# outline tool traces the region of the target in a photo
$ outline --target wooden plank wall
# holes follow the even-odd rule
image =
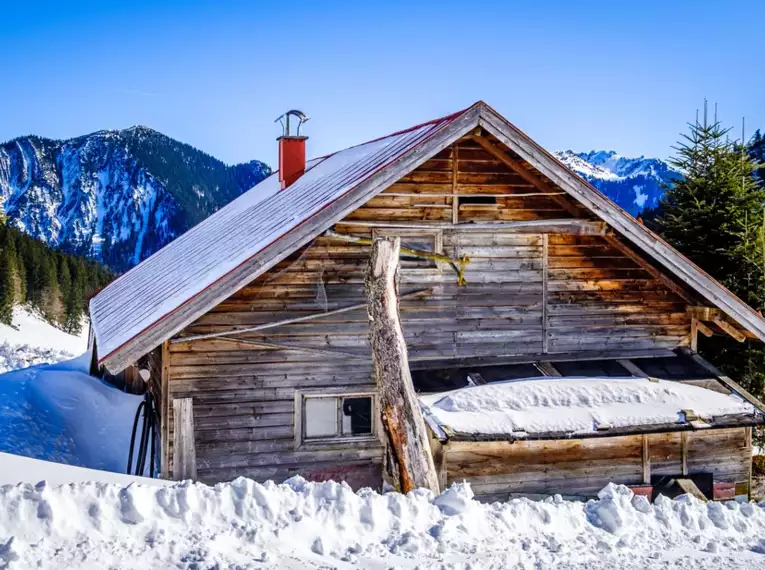
[[[443,253],[452,257],[469,256],[466,287],[460,287],[451,268],[408,267],[402,271],[401,293],[432,287],[430,296],[401,301],[401,315],[411,360],[506,355],[539,355],[543,353],[680,346],[686,344],[689,330],[680,299],[598,237],[469,231],[442,229]],[[246,341],[264,341],[362,355],[357,359],[289,350],[264,350],[250,344],[217,339],[169,344],[167,370],[169,398],[194,398],[198,476],[204,481],[219,481],[245,474],[258,480],[286,478],[294,473],[322,477],[331,471],[359,484],[370,484],[372,469],[380,470],[382,447],[345,445],[334,449],[305,451],[294,449],[294,390],[346,389],[360,391],[373,389],[366,309],[359,310],[236,337]],[[545,196],[500,162],[469,141],[460,141],[458,148],[447,149],[334,226],[335,232],[373,238],[371,223],[447,224],[467,221],[561,219],[573,215],[554,197]],[[365,301],[363,282],[370,247],[321,237],[225,301],[182,332],[182,336],[219,332],[340,308]],[[499,194],[496,204],[460,204],[455,194]],[[167,419],[165,434],[165,460],[172,458],[172,418]],[[173,410],[170,401],[162,409]]]
[[[569,440],[498,442],[450,442],[442,447],[448,484],[465,480],[469,481],[478,499],[484,501],[506,500],[510,495],[550,495],[559,493],[571,496],[592,497],[609,482],[639,486],[643,481],[643,435],[630,436]],[[748,483],[751,466],[751,447],[748,442],[745,427],[685,433],[688,439],[687,474],[712,473],[716,481],[732,483]],[[647,435],[651,475],[682,475],[681,433],[663,433]]]

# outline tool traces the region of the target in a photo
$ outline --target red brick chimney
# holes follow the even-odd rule
[[[300,135],[300,129],[303,123],[310,119],[299,110],[290,110],[275,120],[282,124],[283,130],[283,135],[277,138],[279,145],[279,178],[282,190],[288,187],[304,174],[306,165],[306,159],[305,142],[308,137]],[[295,135],[290,133],[290,119],[293,115],[298,121]]]
[[[277,139],[279,143],[279,177],[282,189],[286,188],[296,181],[305,172],[306,158],[305,142],[308,137],[302,136],[282,136]]]

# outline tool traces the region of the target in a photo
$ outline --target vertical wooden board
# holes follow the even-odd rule
[[[542,271],[542,323],[543,345],[543,353],[547,354],[549,350],[549,339],[548,328],[549,324],[548,313],[548,270],[549,248],[549,238],[548,234],[543,234],[542,239],[543,248]]]
[[[651,480],[651,460],[650,451],[649,440],[647,435],[642,435],[642,479],[644,484],[650,484]]]
[[[170,447],[169,442],[170,434],[169,425],[170,407],[169,384],[170,355],[169,348],[169,341],[162,342],[161,351],[160,400],[158,407],[161,413],[160,422],[161,473],[162,478],[167,479],[170,477]]]
[[[197,480],[197,471],[193,411],[193,400],[189,398],[178,398],[173,401],[174,417],[174,441],[173,450],[174,454],[173,469],[173,478],[177,480]]]

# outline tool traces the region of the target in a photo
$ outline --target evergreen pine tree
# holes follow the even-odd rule
[[[15,257],[12,251],[7,244],[7,239],[8,233],[6,232],[4,236],[4,242],[2,252],[0,259],[0,322],[7,324],[12,324],[13,308],[15,300],[15,290],[16,284],[15,275]]]
[[[64,329],[71,334],[79,334],[81,331],[81,320],[85,294],[85,266],[80,262],[72,263],[71,282],[65,297],[65,318]]]
[[[765,190],[755,175],[757,165],[741,146],[728,140],[728,131],[717,121],[710,123],[705,118],[704,123],[690,124],[690,129],[676,148],[677,156],[670,162],[685,175],[667,188],[654,217],[646,222],[666,240],[755,309],[762,312],[765,307]],[[740,345],[728,338],[715,337],[713,343],[701,338],[700,350],[731,376],[738,378],[747,389],[760,396],[765,392],[765,351],[748,341]]]

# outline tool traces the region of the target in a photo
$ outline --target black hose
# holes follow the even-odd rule
[[[132,474],[132,462],[134,449],[135,439],[137,427],[141,412],[145,405],[145,400],[139,404],[134,421],[132,431],[129,453],[127,468],[127,474]]]
[[[149,464],[149,476],[155,477],[155,467],[159,420],[159,413],[154,395],[147,391],[143,401],[139,404],[134,421],[129,452],[127,474],[144,475],[147,459]],[[138,447],[134,470],[133,466],[133,457],[135,450],[136,438],[138,423],[143,413],[142,431]]]

